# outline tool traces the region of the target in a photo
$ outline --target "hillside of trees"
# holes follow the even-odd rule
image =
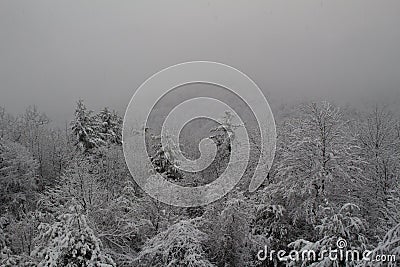
[[[70,124],[64,129],[52,128],[49,117],[35,107],[29,107],[22,115],[12,115],[0,107],[0,266],[201,266],[323,266],[400,266],[400,115],[389,106],[377,105],[358,110],[337,106],[326,102],[301,104],[285,109],[285,114],[277,123],[277,149],[274,163],[263,185],[255,193],[249,193],[245,184],[240,184],[223,198],[207,206],[191,208],[179,208],[166,205],[151,198],[136,185],[126,165],[122,149],[122,117],[106,107],[95,114],[80,99]],[[174,153],[161,148],[158,134],[148,131],[148,142],[154,169],[173,182],[195,186],[211,181],[224,169],[230,152],[229,134],[218,129],[210,129],[210,136],[218,146],[217,160],[207,171],[198,175],[180,172],[166,156]],[[282,261],[275,257],[260,261],[256,254],[266,246],[275,250],[310,249],[321,251],[329,247],[335,247],[339,239],[346,239],[348,249],[371,250],[374,254],[397,255],[397,262],[376,262],[331,260],[327,256],[311,261]]]

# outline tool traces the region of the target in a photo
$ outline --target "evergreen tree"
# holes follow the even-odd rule
[[[97,116],[97,117],[99,121],[99,125],[100,131],[99,133],[102,139],[107,143],[111,143],[121,145],[122,143],[122,118],[115,112],[117,111],[110,111],[107,107],[103,108]]]
[[[72,132],[76,140],[75,144],[81,151],[86,152],[103,144],[104,144],[104,140],[100,136],[100,131],[98,123],[96,119],[92,115],[92,111],[87,109],[83,101],[84,100],[78,100],[75,112],[75,119],[71,122]]]
[[[33,253],[39,260],[38,267],[55,267],[59,266],[82,267],[97,267],[116,266],[112,259],[102,252],[102,245],[100,241],[95,235],[93,231],[89,226],[85,215],[83,215],[77,206],[72,206],[69,213],[61,214],[53,224],[48,224],[44,223],[39,226],[40,233],[37,239],[38,244]]]

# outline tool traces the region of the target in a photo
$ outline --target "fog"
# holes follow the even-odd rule
[[[92,110],[107,106],[123,112],[136,88],[150,76],[165,67],[186,61],[205,60],[221,62],[232,66],[244,72],[254,80],[273,103],[311,97],[332,98],[341,100],[358,99],[377,94],[386,95],[400,91],[400,2],[396,0],[374,1],[358,0],[312,1],[308,0],[292,1],[154,1],[10,1],[0,1],[0,105],[14,113],[22,112],[26,106],[35,104],[56,122],[70,120],[76,100],[82,98]]]

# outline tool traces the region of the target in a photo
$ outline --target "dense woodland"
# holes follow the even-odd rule
[[[326,257],[315,261],[281,262],[276,258],[259,261],[257,252],[267,246],[276,250],[306,249],[311,248],[317,251],[336,246],[338,238],[346,239],[349,248],[363,250],[368,249],[377,254],[397,255],[397,265],[400,258],[400,117],[390,106],[376,105],[358,110],[333,105],[326,102],[300,104],[293,107],[285,107],[277,123],[278,142],[275,160],[264,184],[255,193],[249,193],[245,184],[240,184],[224,198],[207,206],[194,208],[180,208],[168,206],[149,197],[136,185],[126,166],[121,144],[122,117],[107,107],[96,113],[86,107],[83,101],[78,101],[73,120],[63,129],[53,128],[48,117],[35,107],[29,107],[24,114],[15,116],[0,108],[0,266],[287,266],[368,266],[364,261],[333,261]],[[154,169],[175,183],[197,185],[213,179],[225,168],[224,162],[229,158],[229,118],[224,118],[225,130],[211,129],[210,136],[219,147],[216,162],[207,173],[188,175],[179,171],[173,163],[173,151],[167,151],[161,147],[158,135],[149,132],[148,140]],[[396,262],[386,263],[374,262],[373,266],[397,266]]]

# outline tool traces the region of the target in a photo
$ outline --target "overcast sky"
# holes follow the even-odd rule
[[[151,1],[147,0],[125,1],[38,1],[1,0],[0,5],[0,105],[12,112],[20,112],[28,105],[35,104],[56,121],[69,120],[77,99],[83,98],[91,108],[96,109],[106,105],[123,112],[136,88],[147,78],[161,69],[177,63],[194,60],[205,60],[216,61],[231,65],[247,74],[273,99],[286,99],[311,95],[328,96],[335,95],[344,98],[365,95],[369,92],[400,92],[400,0],[363,0],[231,1]]]

